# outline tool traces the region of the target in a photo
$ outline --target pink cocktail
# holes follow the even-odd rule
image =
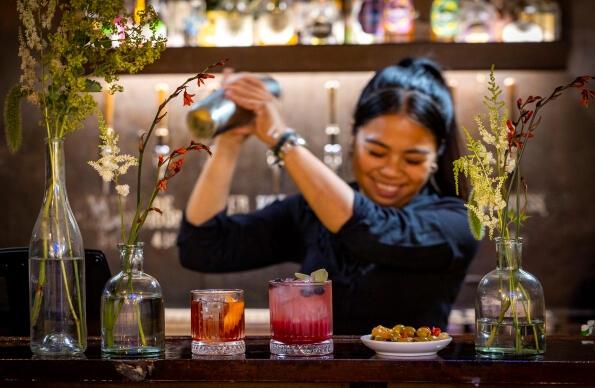
[[[312,356],[329,354],[333,352],[332,332],[332,284],[330,280],[319,282],[286,279],[269,281],[269,302],[272,339],[270,345],[271,354],[286,356]]]

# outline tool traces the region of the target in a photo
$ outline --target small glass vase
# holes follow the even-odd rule
[[[107,282],[104,288],[101,304],[101,350],[103,355],[109,357],[149,357],[158,356],[165,351],[165,331],[164,306],[161,286],[155,278],[143,272],[143,242],[131,245],[123,244],[118,245],[121,261],[121,271]]]
[[[476,327],[475,350],[481,356],[495,358],[539,356],[545,352],[545,306],[543,289],[539,281],[531,274],[521,269],[522,245],[522,239],[508,240],[496,238],[497,268],[483,277],[477,288],[475,309]]]
[[[81,234],[68,200],[65,182],[64,151],[63,140],[52,139],[47,141],[46,156],[45,194],[40,212],[32,232],[29,249],[30,348],[35,355],[46,356],[69,356],[81,354],[85,351],[87,344],[87,334],[85,314],[85,273],[84,250]]]

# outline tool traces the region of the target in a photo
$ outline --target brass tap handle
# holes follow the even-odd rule
[[[111,128],[113,130],[114,107],[114,101],[115,95],[111,94],[109,90],[105,89],[103,91],[104,101],[103,112],[104,118],[107,128]]]

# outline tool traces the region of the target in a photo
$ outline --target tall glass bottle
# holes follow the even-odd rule
[[[85,351],[87,343],[87,334],[85,314],[85,274],[84,251],[81,234],[69,203],[66,191],[63,140],[48,139],[46,154],[46,177],[45,194],[40,212],[32,232],[29,248],[30,339],[30,346],[33,353],[39,355],[76,355]]]
[[[471,0],[464,3],[461,9],[459,29],[455,40],[458,42],[475,43],[483,43],[493,41],[495,36],[494,26],[497,20],[497,12],[495,7],[490,3],[483,0]]]
[[[293,14],[289,2],[285,0],[268,0],[265,4],[264,12],[259,16],[256,22],[256,38],[259,45],[286,45],[295,43],[295,26],[293,22]]]
[[[411,0],[386,0],[383,9],[383,25],[385,41],[390,42],[404,42],[412,40],[414,30],[415,10]]]
[[[431,23],[432,33],[435,40],[444,41],[452,41],[458,32],[459,22],[460,4],[459,0],[434,0],[432,4],[431,13]]]
[[[522,245],[522,239],[514,240],[496,239],[497,268],[483,277],[478,286],[475,306],[476,328],[475,348],[478,355],[490,357],[519,357],[536,356],[545,352],[545,305],[543,289],[539,281],[533,275],[521,269]]]
[[[143,242],[132,245],[118,244],[121,261],[121,271],[107,282],[104,288],[101,303],[101,350],[104,356],[122,356],[145,357],[158,356],[165,351],[165,331],[164,306],[161,286],[155,278],[143,272]]]
[[[312,0],[307,6],[307,11],[304,12],[304,27],[301,38],[301,43],[317,45],[322,44],[334,44],[338,43],[335,30],[339,23],[340,12],[334,0]]]
[[[224,18],[218,18],[216,24],[216,45],[224,47],[227,46],[251,46],[253,43],[254,24],[252,14],[249,8],[249,2],[246,0],[225,0],[222,4],[222,9],[225,11]]]

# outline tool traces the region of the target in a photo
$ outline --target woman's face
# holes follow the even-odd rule
[[[411,119],[405,114],[386,114],[373,119],[359,129],[355,137],[353,164],[353,170],[357,183],[365,194],[376,203],[383,206],[401,207],[408,203],[422,188],[427,182],[432,172],[432,166],[436,160],[436,140],[431,131]]]

